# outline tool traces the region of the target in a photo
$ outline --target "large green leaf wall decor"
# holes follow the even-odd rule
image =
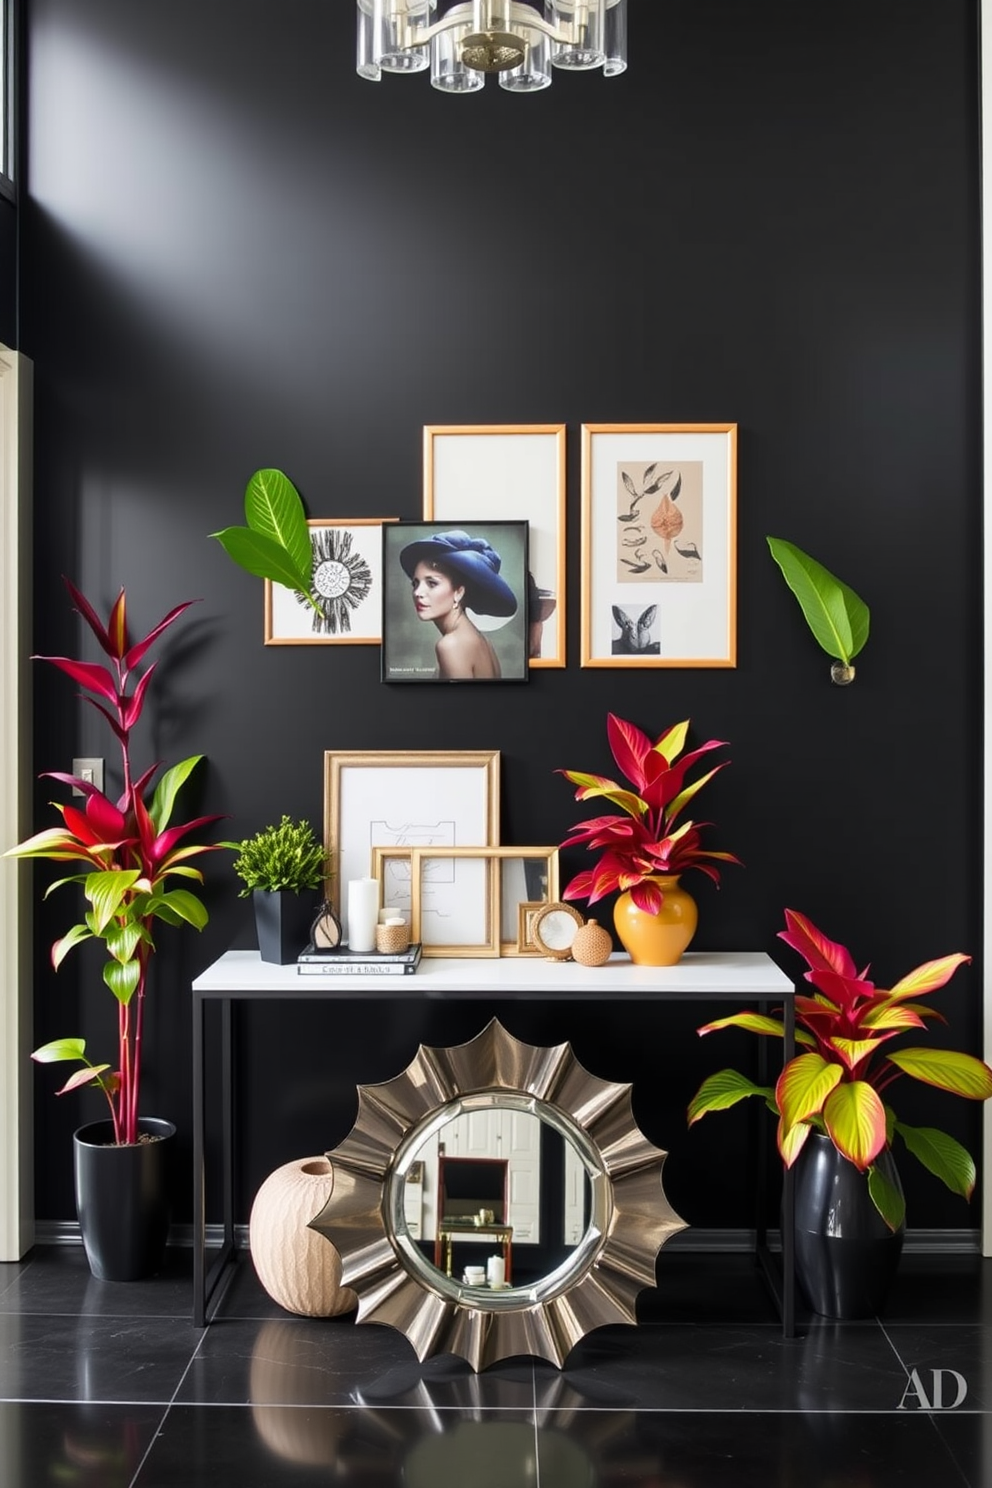
[[[771,554],[796,598],[816,641],[829,656],[836,658],[849,673],[846,677],[835,676],[835,680],[850,680],[853,675],[852,661],[865,645],[869,635],[870,612],[863,600],[850,588],[804,551],[786,540],[769,536],[767,540]]]

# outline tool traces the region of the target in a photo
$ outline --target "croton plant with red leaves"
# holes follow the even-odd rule
[[[697,794],[729,761],[721,762],[688,785],[685,779],[694,765],[713,750],[727,746],[714,739],[683,755],[689,727],[688,719],[669,728],[654,741],[634,725],[610,713],[607,720],[608,739],[616,765],[633,789],[627,789],[606,777],[569,770],[558,771],[576,786],[575,799],[583,801],[601,797],[620,810],[620,814],[602,815],[578,824],[560,847],[583,846],[601,854],[594,868],[580,871],[563,891],[565,900],[586,899],[591,905],[612,892],[629,890],[634,903],[649,914],[658,914],[664,894],[654,879],[697,868],[719,883],[718,862],[740,863],[732,853],[703,849],[701,829],[712,824],[679,819]]]
[[[91,1083],[101,1088],[110,1106],[116,1144],[137,1142],[144,1002],[155,921],[175,926],[187,923],[201,930],[209,918],[202,902],[186,887],[166,887],[167,879],[182,878],[202,882],[202,873],[188,861],[223,844],[190,844],[188,834],[221,819],[217,816],[202,816],[180,825],[169,826],[177,793],[202,757],[194,754],[163,773],[149,802],[145,796],[160,765],[154,764],[136,779],[132,769],[131,734],[140,717],[156,663],[149,666],[131,687],[135,672],[151,646],[184,612],[192,601],[178,605],[140,641],[129,640],[124,589],[113,604],[106,627],[76,586],[64,580],[74,604],[109,659],[111,667],[62,657],[34,657],[52,663],[86,690],[85,697],[107,721],[121,748],[123,791],[115,802],[88,781],[56,771],[45,775],[83,794],[85,806],[54,803],[63,825],[45,829],[8,851],[4,856],[84,863],[84,869],[57,880],[45,892],[69,883],[80,883],[89,906],[83,918],[53,945],[51,955],[56,970],[73,947],[93,938],[102,941],[108,956],[102,978],[118,1002],[118,1068],[89,1062],[82,1038],[63,1038],[44,1045],[31,1056],[39,1062],[76,1061],[84,1066],[67,1080],[59,1095]]]
[[[983,1101],[992,1096],[992,1068],[974,1056],[933,1046],[888,1048],[890,1041],[906,1031],[923,1029],[927,1020],[945,1021],[936,1009],[915,1000],[944,986],[969,957],[958,952],[920,965],[888,989],[876,988],[845,946],[829,940],[805,915],[786,909],[786,928],[778,936],[804,958],[813,994],[795,996],[796,1040],[805,1049],[786,1064],[774,1089],[757,1086],[735,1070],[725,1069],[705,1080],[689,1105],[689,1125],[710,1111],[725,1109],[754,1094],[764,1099],[779,1119],[778,1148],[787,1167],[794,1163],[813,1129],[828,1136],[837,1150],[867,1176],[871,1199],[890,1228],[896,1230],[904,1219],[904,1199],[878,1168],[875,1161],[898,1133],[910,1152],[953,1191],[970,1199],[976,1180],[975,1164],[964,1147],[943,1131],[909,1126],[898,1120],[883,1095],[903,1074],[965,1099]],[[735,1025],[765,1036],[785,1036],[780,1018],[743,1011],[702,1026],[699,1035]]]

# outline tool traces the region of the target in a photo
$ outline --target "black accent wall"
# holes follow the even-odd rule
[[[16,209],[13,203],[4,197],[0,197],[0,342],[11,347],[16,347]]]
[[[804,910],[887,983],[927,958],[963,949],[976,958],[938,998],[950,1024],[934,1037],[981,1051],[981,454],[977,4],[972,0],[839,0],[826,7],[770,0],[631,0],[631,67],[620,80],[561,75],[538,97],[442,98],[420,77],[365,84],[353,73],[353,6],[314,0],[27,1],[28,158],[22,229],[21,347],[36,367],[36,651],[75,654],[85,642],[58,580],[67,573],[104,609],[125,584],[135,628],[149,627],[182,598],[202,598],[164,647],[139,751],[143,760],[208,757],[187,808],[228,813],[223,834],[240,838],[285,813],[321,820],[323,750],[497,747],[503,755],[502,841],[558,842],[581,814],[557,766],[610,773],[604,721],[611,710],[654,733],[688,716],[694,741],[725,738],[733,763],[705,793],[714,842],[744,859],[716,891],[697,874],[701,948],[765,948],[793,973],[797,959],[775,939],[785,905]],[[561,421],[569,424],[569,667],[511,688],[383,687],[375,648],[263,648],[261,583],[236,569],[207,534],[241,519],[244,484],[258,466],[285,469],[315,516],[420,516],[422,425]],[[739,658],[736,670],[583,671],[578,664],[579,429],[583,420],[739,423]],[[572,1043],[597,1075],[634,1082],[634,1108],[648,1136],[670,1151],[665,1183],[674,1206],[695,1226],[748,1224],[754,1183],[746,1112],[711,1117],[688,1133],[684,1107],[704,1073],[753,1060],[754,1041],[731,1032],[698,1042],[694,1026],[724,1008],[617,1009],[494,1007],[518,1038]],[[337,1009],[255,1008],[241,1021],[242,1219],[259,1180],[278,1163],[335,1145],[352,1125],[355,1083],[385,1079],[405,1067],[418,1042],[457,1043],[479,1031],[481,1009],[378,1003]],[[202,934],[162,930],[149,1018],[145,1110],[177,1120],[189,1173],[189,979],[229,945],[252,945],[252,923],[223,853],[207,861],[210,924]],[[870,602],[873,629],[853,687],[839,690],[766,550],[769,532],[807,548]],[[37,1040],[84,1031],[101,1058],[111,1053],[112,1002],[85,947],[53,975],[45,949],[76,917],[66,888],[38,909]],[[94,1094],[54,1100],[52,1069],[37,1071],[38,1217],[72,1217],[70,1130],[101,1112]],[[111,754],[105,727],[64,676],[36,670],[37,768],[68,769],[74,754]],[[978,1213],[905,1160],[911,1226],[977,1227]],[[980,1111],[930,1091],[893,1091],[905,1119],[946,1127],[979,1154]],[[40,784],[37,825],[49,824],[52,786]],[[182,1187],[177,1218],[190,1218],[189,1184]]]

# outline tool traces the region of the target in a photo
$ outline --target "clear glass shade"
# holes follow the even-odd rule
[[[362,77],[378,81],[382,72],[401,73],[422,71],[431,66],[430,44],[417,45],[417,33],[426,30],[431,23],[438,0],[358,0],[357,55],[357,70]]]
[[[468,67],[462,62],[462,46],[471,29],[469,25],[465,24],[438,34],[432,42],[431,79],[432,86],[446,93],[469,93],[481,90],[485,84],[485,77],[483,73]]]
[[[534,92],[549,86],[552,80],[551,63],[551,46],[548,38],[538,32],[531,32],[523,63],[518,67],[499,74],[499,86],[508,91],[519,92]]]
[[[570,41],[552,43],[552,60],[555,66],[569,70],[587,70],[603,65],[605,58],[605,14],[608,0],[547,0],[547,18],[554,27],[569,34]]]
[[[604,45],[605,49],[604,76],[617,76],[624,72],[627,66],[627,0],[617,0],[616,4],[608,6],[605,17],[605,32]]]

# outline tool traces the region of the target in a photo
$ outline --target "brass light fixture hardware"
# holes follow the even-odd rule
[[[626,0],[454,0],[357,0],[357,70],[361,77],[378,82],[384,73],[408,73],[430,70],[432,86],[445,93],[470,93],[482,89],[487,74],[497,74],[501,88],[530,93],[551,85],[553,67],[576,71],[601,68],[605,76],[617,76],[626,69]]]
[[[388,1324],[405,1334],[420,1360],[440,1352],[461,1356],[477,1371],[506,1357],[529,1353],[561,1367],[570,1351],[590,1330],[609,1324],[635,1324],[637,1294],[655,1283],[655,1261],[661,1246],[685,1224],[667,1202],[660,1173],[666,1156],[638,1128],[631,1106],[631,1086],[599,1079],[581,1066],[567,1043],[546,1049],[518,1042],[495,1020],[465,1045],[448,1048],[421,1047],[405,1071],[386,1083],[358,1087],[358,1116],[350,1135],[328,1156],[334,1171],[333,1193],[310,1225],[334,1244],[342,1258],[342,1281],[359,1296],[358,1322]],[[514,1243],[513,1284],[492,1291],[463,1281],[430,1263],[420,1237],[409,1226],[408,1191],[414,1165],[434,1162],[439,1143],[463,1118],[483,1119],[488,1115],[511,1120],[536,1117],[560,1142],[566,1164],[583,1173],[585,1227],[563,1262],[536,1280],[516,1278],[522,1246]]]

